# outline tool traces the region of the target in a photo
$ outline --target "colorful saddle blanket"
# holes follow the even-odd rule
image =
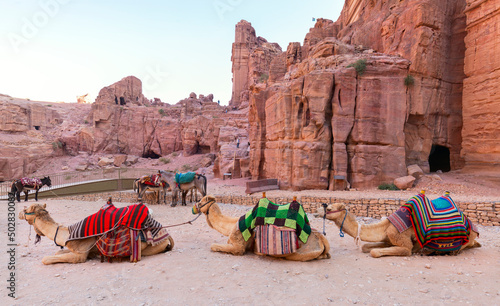
[[[98,249],[103,256],[112,257],[120,257],[131,256],[130,261],[132,262],[136,262],[140,260],[140,252],[141,248],[140,244],[141,240],[137,238],[139,238],[139,231],[133,230],[123,226],[120,226],[114,230],[107,233],[100,239],[97,241],[96,245]]]
[[[25,186],[31,186],[35,187],[37,186],[41,186],[42,184],[41,180],[38,178],[31,178],[23,177],[21,180],[22,185]]]
[[[282,255],[294,253],[298,248],[298,241],[297,236],[294,229],[286,228],[280,228],[276,226],[267,224],[265,225],[255,227],[255,252],[257,253],[269,255]]]
[[[178,185],[179,184],[189,183],[193,181],[196,174],[195,172],[189,172],[185,173],[176,173],[175,176],[175,181]]]
[[[279,205],[271,202],[266,198],[262,198],[254,208],[241,217],[238,222],[239,229],[242,233],[246,242],[252,236],[252,232],[255,226],[269,224],[295,229],[298,238],[304,243],[306,243],[311,232],[311,229],[307,215],[301,204],[296,201],[294,201],[285,205]]]
[[[121,208],[117,208],[112,204],[106,204],[96,213],[87,217],[79,222],[69,226],[68,228],[70,235],[67,241],[76,240],[103,234],[116,227],[121,226],[137,230],[141,229],[145,229],[145,224],[148,218],[149,214],[148,208],[142,204],[137,204]],[[160,230],[158,229],[156,233]]]
[[[458,250],[469,241],[468,237],[473,226],[466,216],[465,217],[450,197],[441,197],[430,202],[422,193],[408,200],[401,208],[407,209],[410,214],[412,224],[414,228],[417,240],[422,248],[429,248],[434,250],[447,252]]]
[[[400,233],[404,232],[408,228],[412,227],[411,215],[408,209],[404,208],[405,207],[400,207],[400,208],[388,217],[388,219],[396,228]]]
[[[155,174],[150,176],[145,176],[141,178],[141,183],[152,186],[160,186],[165,187],[166,183],[166,182],[162,180],[160,175]]]

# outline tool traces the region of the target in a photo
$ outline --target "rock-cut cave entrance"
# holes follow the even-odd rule
[[[144,158],[159,159],[161,156],[157,154],[153,151],[152,150],[148,150],[146,151],[142,154],[143,159]]]
[[[431,151],[429,155],[428,162],[429,162],[430,172],[435,172],[439,170],[444,171],[442,172],[447,172],[451,170],[450,161],[450,152],[448,148],[443,146],[437,145],[432,145]]]

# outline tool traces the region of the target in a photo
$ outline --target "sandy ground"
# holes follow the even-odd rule
[[[417,304],[438,305],[454,304],[493,305],[500,304],[500,227],[480,227],[482,248],[465,251],[457,256],[422,256],[373,258],[362,253],[350,236],[341,238],[337,227],[330,221],[326,222],[327,238],[331,245],[331,259],[302,262],[294,262],[249,254],[237,256],[209,251],[211,243],[223,243],[228,239],[207,226],[205,217],[201,216],[193,225],[184,225],[168,229],[176,243],[174,249],[167,253],[143,258],[138,264],[126,262],[101,263],[97,258],[81,264],[60,264],[45,266],[40,262],[44,256],[53,254],[59,249],[45,236],[39,245],[34,245],[34,232],[25,221],[17,220],[16,230],[17,236],[16,280],[18,299],[8,298],[5,283],[8,271],[6,251],[1,252],[2,295],[0,299],[2,305],[199,305],[277,305],[285,303],[295,305],[354,304],[377,305],[413,305]],[[65,225],[70,225],[97,211],[105,202],[43,200],[55,221]],[[181,206],[153,205],[155,218],[165,226],[192,220],[191,206]],[[214,180],[210,187],[213,192],[241,192],[243,180],[230,182]],[[250,208],[245,206],[220,204],[222,210],[226,215],[240,216]],[[323,229],[323,220],[310,215],[312,227]],[[5,217],[0,219],[3,237],[7,236]],[[363,218],[366,223],[376,221]],[[126,203],[115,203],[118,208]],[[2,215],[6,216],[6,209],[2,209]],[[21,210],[24,202],[16,209]]]

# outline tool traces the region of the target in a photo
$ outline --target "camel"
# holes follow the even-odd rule
[[[97,247],[95,246],[96,242],[99,237],[91,237],[79,240],[74,240],[66,242],[69,237],[68,227],[60,225],[53,220],[46,208],[46,204],[33,204],[19,213],[19,219],[25,220],[34,227],[36,233],[41,236],[45,236],[55,242],[59,246],[64,246],[68,249],[61,249],[53,256],[45,256],[42,260],[43,264],[48,265],[58,263],[82,263],[86,261],[87,257],[99,254]],[[141,243],[141,256],[145,256],[154,255],[169,251],[174,247],[174,241],[170,235],[167,239],[154,246],[148,244],[144,242]]]
[[[211,250],[215,252],[223,252],[241,256],[248,250],[253,249],[255,241],[253,237],[245,241],[241,232],[238,227],[238,218],[223,215],[219,207],[215,201],[215,197],[209,195],[202,198],[201,201],[194,205],[193,209],[193,213],[204,213],[209,226],[224,235],[229,237],[227,244],[217,244],[215,243],[211,245]],[[279,257],[287,260],[302,261],[307,261],[315,259],[327,259],[331,258],[329,251],[330,248],[328,240],[320,233],[314,229],[308,239],[306,244],[299,241],[300,248],[294,253],[282,255],[272,255],[272,257]],[[255,253],[259,255],[263,254]]]
[[[413,253],[420,251],[421,248],[416,238],[414,229],[411,227],[400,233],[396,228],[388,219],[384,219],[377,223],[373,224],[361,224],[356,221],[355,216],[348,211],[344,204],[341,203],[329,204],[326,210],[326,218],[335,222],[338,227],[342,229],[349,235],[364,242],[370,242],[362,245],[362,253],[369,253],[372,257],[377,258],[384,256],[409,256]],[[478,233],[471,230],[469,237],[469,242],[461,247],[459,252],[467,248],[481,247],[481,244],[475,240],[478,236]],[[325,217],[325,211],[321,206],[318,211],[320,217]]]

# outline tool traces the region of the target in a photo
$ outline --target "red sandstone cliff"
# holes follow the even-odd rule
[[[463,97],[463,128],[462,133],[463,143],[462,155],[469,166],[483,165],[490,167],[494,165],[500,165],[500,144],[499,140],[500,130],[500,90],[498,90],[500,77],[500,2],[492,0],[468,0],[465,12],[467,19],[467,35],[465,39],[466,50],[465,55],[465,75]]]
[[[398,1],[347,0],[338,22],[320,19],[305,37],[303,45],[291,42],[286,51],[273,57],[269,70],[269,80],[264,84],[248,85],[251,91],[249,116],[251,148],[251,173],[254,178],[279,178],[281,187],[297,189],[316,188],[337,188],[335,178],[345,177],[353,187],[368,187],[391,181],[397,176],[406,175],[406,166],[418,163],[427,173],[433,166],[435,155],[439,155],[439,166],[446,170],[462,168],[464,164],[463,156],[468,163],[486,162],[499,163],[499,148],[494,136],[498,134],[499,125],[493,121],[498,117],[499,103],[491,89],[499,66],[495,50],[498,41],[494,25],[498,17],[498,5],[493,1],[469,1],[467,8],[465,0],[434,1],[430,0]],[[366,60],[366,72],[362,75],[347,66],[360,59]],[[483,47],[477,47],[479,37],[489,43]],[[491,59],[480,64],[480,58]],[[465,91],[463,84],[467,73]]]

